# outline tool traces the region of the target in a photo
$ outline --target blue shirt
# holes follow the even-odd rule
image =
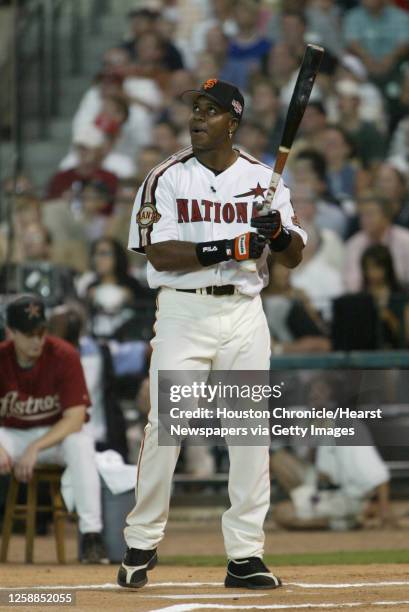
[[[362,47],[376,60],[380,60],[392,52],[399,46],[405,43],[409,43],[409,16],[403,11],[397,8],[390,6],[386,6],[378,15],[374,15],[369,12],[363,7],[358,7],[349,11],[344,18],[344,36],[346,44],[353,42],[359,42]]]

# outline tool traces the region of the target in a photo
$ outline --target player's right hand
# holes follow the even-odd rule
[[[5,449],[0,446],[0,475],[6,475],[10,473],[12,468],[12,460]]]
[[[258,259],[262,254],[267,243],[266,237],[253,232],[248,232],[237,236],[236,238],[227,241],[227,246],[228,252],[230,251],[231,258],[237,261],[243,261],[251,259]]]

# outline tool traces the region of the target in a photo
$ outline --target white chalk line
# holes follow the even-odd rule
[[[149,612],[190,612],[196,610],[209,609],[213,610],[217,609],[224,610],[272,610],[319,609],[330,609],[353,608],[385,605],[390,606],[401,605],[405,605],[409,604],[409,600],[401,601],[369,602],[333,603],[319,603],[289,604],[247,605],[201,604],[178,604],[158,609],[152,610]]]
[[[365,587],[371,587],[394,586],[409,586],[409,581],[385,581],[383,582],[372,582],[350,583],[307,583],[294,583],[296,582],[283,583],[286,585],[296,586],[302,588],[320,588],[325,589],[332,588],[341,589]]]
[[[219,594],[203,594],[193,593],[191,594],[172,594],[150,595],[141,595],[142,598],[151,599],[163,599],[186,600],[191,599],[189,600],[212,599],[233,599],[256,598],[265,597],[269,594],[265,593],[249,593],[243,594],[239,593]]]
[[[282,586],[294,586],[304,589],[346,589],[372,587],[405,586],[409,586],[409,581],[381,581],[377,582],[341,583],[312,583],[284,582]],[[29,589],[44,590],[103,590],[122,589],[117,583],[103,583],[101,584],[63,585],[48,585],[32,586],[6,587],[0,586],[0,591],[5,590],[25,590]],[[225,586],[223,582],[154,582],[146,585],[143,590],[151,588],[176,588],[221,587]]]

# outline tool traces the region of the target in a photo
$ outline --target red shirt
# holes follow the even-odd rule
[[[85,177],[84,177],[78,173],[77,169],[74,168],[64,171],[57,172],[52,178],[47,189],[46,199],[56,199],[62,196],[65,192],[69,190],[73,184],[78,181],[83,181]],[[116,175],[99,167],[91,175],[86,178],[89,180],[97,180],[103,183],[114,198],[117,189],[118,179]]]
[[[46,336],[42,354],[31,369],[24,369],[18,365],[13,342],[9,341],[0,343],[0,426],[25,429],[33,427],[51,425],[60,419],[64,410],[70,408],[82,405],[87,407],[91,405],[79,355],[73,346],[60,339],[52,336]]]

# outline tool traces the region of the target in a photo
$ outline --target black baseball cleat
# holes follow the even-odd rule
[[[106,551],[102,535],[101,533],[86,533],[82,535],[81,544],[81,562],[85,564],[109,564],[109,560]]]
[[[118,584],[123,587],[134,588],[142,588],[148,581],[147,572],[156,566],[158,559],[156,549],[144,550],[133,548],[127,548],[121,567],[119,568],[117,580]]]
[[[278,587],[282,584],[280,579],[272,574],[259,557],[250,557],[242,559],[229,560],[227,567],[227,574],[225,580],[225,587],[230,588],[244,588],[257,590],[258,589],[274,589]]]

